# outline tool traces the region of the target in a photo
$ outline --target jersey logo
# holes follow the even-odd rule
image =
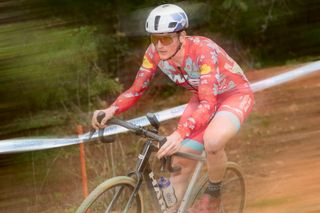
[[[210,71],[211,73],[211,67],[209,65],[205,64],[203,64],[202,66],[201,64],[200,71],[201,75],[208,74]]]
[[[150,62],[146,56],[144,56],[143,61],[142,67],[149,69],[153,68],[153,64]]]
[[[173,81],[176,83],[182,84],[180,83],[185,83],[187,78],[188,78],[188,75],[183,75],[185,76],[179,75],[171,75],[170,77],[172,80]]]
[[[183,75],[183,76],[179,74],[178,75],[170,74],[172,75],[168,75],[171,80],[177,84],[181,84],[186,83],[186,81],[193,86],[198,86],[200,81],[200,79],[189,78],[189,76],[187,74]]]
[[[161,209],[161,212],[166,213],[167,213],[166,209],[166,205],[161,192],[157,181],[156,179],[155,181],[154,174],[155,173],[151,172],[150,171],[149,176],[152,181],[152,185],[155,191],[158,201],[159,204]]]

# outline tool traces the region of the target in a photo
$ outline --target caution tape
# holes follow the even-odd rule
[[[80,136],[76,136],[67,138],[25,138],[2,140],[0,142],[0,154],[11,153],[16,153],[21,152],[41,150],[54,148],[78,144],[82,142],[87,142],[88,140],[89,132]],[[262,80],[258,82],[253,83],[250,85],[253,91],[255,92],[259,91],[276,86],[313,73],[320,71],[320,61],[316,61],[295,69],[279,75]],[[179,106],[175,107],[158,112],[154,113],[157,118],[160,122],[181,116],[186,106],[186,104]],[[104,130],[104,136],[108,136],[125,132],[129,131],[121,126],[111,125]],[[140,126],[151,125],[145,115],[128,121]],[[96,132],[93,136],[94,139],[98,136]]]

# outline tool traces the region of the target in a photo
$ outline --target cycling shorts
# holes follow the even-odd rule
[[[218,96],[217,101],[217,109],[212,117],[223,116],[229,119],[236,127],[239,130],[242,123],[246,120],[250,113],[253,107],[254,103],[254,97],[252,92],[249,90],[245,92],[242,91],[241,93],[236,91],[230,94],[225,94]],[[203,136],[207,126],[193,133],[187,138],[182,141],[182,146],[186,147],[191,148],[198,151],[203,151],[204,146]],[[185,115],[192,114],[191,110],[189,112],[187,111],[184,112]],[[192,106],[188,109],[195,109]],[[197,101],[193,104],[199,104]]]

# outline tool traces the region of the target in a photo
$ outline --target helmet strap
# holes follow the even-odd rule
[[[173,55],[166,59],[164,60],[169,60],[173,58],[178,52],[181,48],[182,46],[182,42],[179,42],[179,45]]]

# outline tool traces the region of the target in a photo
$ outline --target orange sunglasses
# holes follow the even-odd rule
[[[162,44],[166,46],[171,44],[173,42],[173,38],[178,34],[175,34],[171,35],[151,35],[151,42],[156,46],[160,40],[161,44]]]

